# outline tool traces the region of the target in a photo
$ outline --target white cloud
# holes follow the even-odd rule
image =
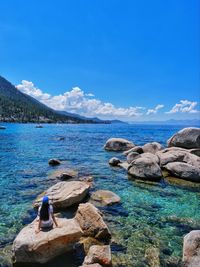
[[[48,94],[44,93],[39,88],[35,87],[33,83],[22,79],[22,83],[16,86],[16,88],[23,92],[35,98],[50,107],[56,110],[65,110],[65,111],[78,113],[82,115],[89,116],[98,116],[106,118],[106,117],[111,118],[117,117],[126,118],[130,118],[137,117],[143,115],[143,110],[146,108],[140,107],[130,107],[126,108],[120,107],[116,107],[111,103],[105,103],[100,100],[94,98],[94,95],[90,93],[86,93],[78,87],[74,87],[71,91],[66,92],[61,95],[52,96]]]
[[[49,99],[50,95],[42,92],[40,89],[36,88],[32,82],[24,80],[22,80],[22,83],[16,86],[17,88],[18,89],[24,93],[29,95],[39,100],[39,101],[43,101]]]
[[[186,100],[180,100],[180,103],[175,104],[170,111],[166,112],[168,114],[172,114],[180,112],[181,113],[198,113],[199,111],[194,108],[196,107],[198,103],[196,102],[194,102]]]
[[[163,104],[159,104],[153,109],[148,109],[146,115],[156,114],[157,113],[159,109],[163,108],[165,106]]]

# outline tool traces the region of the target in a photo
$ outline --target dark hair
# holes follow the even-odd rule
[[[48,221],[49,219],[49,203],[42,203],[42,205],[40,211],[40,219],[44,221]]]

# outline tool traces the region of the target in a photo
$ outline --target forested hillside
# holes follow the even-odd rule
[[[82,119],[78,117],[74,116],[68,116],[64,114],[61,114],[50,108],[41,103],[35,99],[21,92],[13,85],[8,81],[4,78],[0,76],[0,121],[11,122],[54,122],[77,123],[95,123],[89,119]]]

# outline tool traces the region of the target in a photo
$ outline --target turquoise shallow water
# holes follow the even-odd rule
[[[160,254],[161,266],[170,266],[169,262],[175,262],[178,267],[182,254],[182,244],[183,236],[192,229],[200,228],[200,214],[199,210],[200,200],[200,189],[197,185],[185,183],[175,184],[167,181],[152,185],[136,181],[129,180],[125,171],[118,168],[111,168],[108,164],[108,160],[114,156],[122,157],[121,153],[109,152],[104,151],[103,146],[107,139],[111,137],[121,137],[129,139],[138,145],[153,141],[157,141],[165,145],[168,138],[183,127],[177,126],[113,125],[45,125],[42,129],[35,128],[35,124],[7,124],[7,129],[0,131],[0,266],[9,266],[10,245],[17,234],[23,226],[34,218],[35,214],[32,208],[32,203],[36,196],[56,181],[51,177],[52,172],[66,167],[77,169],[80,174],[93,176],[95,184],[95,189],[108,189],[117,193],[121,198],[121,204],[107,208],[101,208],[105,218],[112,232],[113,240],[112,246],[114,266],[149,266],[145,256],[147,249],[154,247],[159,248]],[[75,257],[71,259],[67,256],[55,260],[51,266],[72,267],[79,266],[80,262]],[[59,167],[53,168],[48,165],[48,160],[53,157],[63,160],[63,164]],[[57,139],[62,136],[66,139],[61,141]]]

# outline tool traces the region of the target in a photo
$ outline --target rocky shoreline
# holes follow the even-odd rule
[[[82,267],[91,266],[95,267],[112,265],[111,252],[110,245],[112,237],[110,231],[104,221],[103,216],[99,210],[95,207],[95,203],[100,203],[103,205],[112,205],[119,202],[120,198],[111,191],[103,190],[98,190],[90,195],[90,189],[92,185],[92,179],[84,177],[76,178],[68,172],[66,175],[61,174],[60,179],[64,181],[57,183],[43,193],[49,195],[54,207],[58,211],[63,209],[67,209],[71,206],[77,204],[78,208],[73,219],[58,218],[62,227],[60,228],[55,228],[49,232],[41,232],[38,236],[34,233],[35,221],[25,227],[17,236],[13,244],[13,259],[19,263],[24,263],[47,262],[56,256],[73,249],[76,243],[82,244],[85,257]],[[199,156],[200,150],[200,128],[186,128],[176,134],[169,140],[167,148],[163,148],[159,143],[155,142],[146,144],[143,146],[137,146],[130,141],[120,138],[112,138],[107,141],[104,148],[109,151],[121,151],[120,159],[116,158],[112,158],[108,163],[114,167],[123,167],[127,172],[130,178],[154,182],[158,182],[172,176],[197,183],[200,183],[200,160]],[[199,230],[190,232],[184,239],[183,254],[183,265],[186,267],[199,266],[200,258]],[[154,248],[145,252],[145,258],[147,258],[151,266],[159,266],[159,252]],[[39,195],[33,206],[37,208],[41,200],[42,195]],[[26,237],[31,236],[31,239]]]

